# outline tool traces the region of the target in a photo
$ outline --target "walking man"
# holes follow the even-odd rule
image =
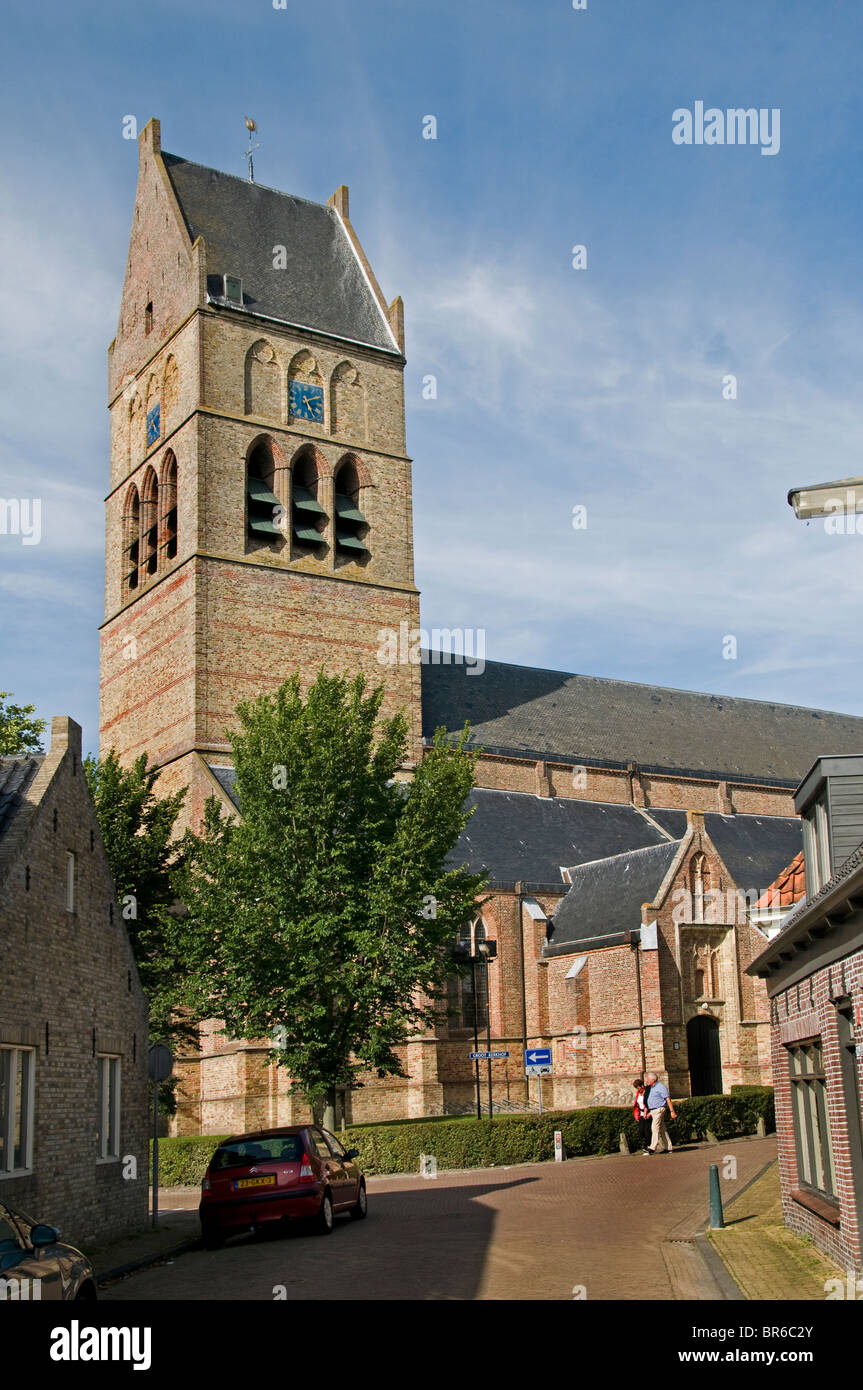
[[[651,1142],[648,1152],[652,1154],[672,1151],[673,1146],[667,1130],[666,1119],[667,1113],[673,1119],[676,1115],[667,1087],[658,1081],[655,1073],[649,1071],[645,1076],[645,1086],[648,1109],[652,1120]]]

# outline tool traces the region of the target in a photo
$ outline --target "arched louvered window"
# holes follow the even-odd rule
[[[328,516],[318,499],[318,469],[313,453],[307,450],[301,453],[294,462],[292,470],[291,487],[293,544],[295,551],[310,553],[326,541],[323,534]]]
[[[368,525],[365,517],[359,508],[359,480],[356,466],[351,460],[347,460],[339,466],[335,476],[335,531],[336,551],[345,557],[360,561],[370,554],[367,543]]]
[[[144,477],[141,494],[141,560],[143,575],[148,576],[156,574],[158,563],[158,523],[159,489],[158,482],[154,469],[149,467]]]
[[[271,544],[282,538],[283,532],[279,524],[280,504],[274,491],[275,465],[272,445],[269,440],[263,439],[256,444],[249,455],[247,463],[247,537],[252,542]]]
[[[133,591],[138,587],[139,573],[139,547],[140,503],[137,487],[132,483],[126,494],[123,516],[123,584],[125,593]]]
[[[168,562],[177,556],[177,466],[175,456],[169,450],[163,467],[159,495],[159,538],[160,555]]]

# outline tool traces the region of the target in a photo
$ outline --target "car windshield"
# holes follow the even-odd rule
[[[300,1162],[305,1151],[301,1135],[289,1134],[254,1140],[238,1141],[221,1146],[215,1153],[211,1162],[211,1171],[216,1171],[271,1162]]]

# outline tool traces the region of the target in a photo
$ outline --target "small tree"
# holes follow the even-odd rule
[[[467,751],[468,727],[453,745],[441,729],[410,782],[394,780],[408,753],[408,728],[403,714],[378,723],[383,687],[368,692],[362,675],[350,681],[321,672],[304,700],[296,674],[274,694],[238,706],[239,731],[231,736],[242,817],[224,817],[215,799],[208,802],[201,836],[187,835],[182,896],[190,915],[181,924],[190,972],[185,994],[194,1009],[224,1019],[225,1031],[236,1037],[269,1039],[273,1057],[290,1072],[293,1086],[333,1125],[336,1087],[353,1085],[361,1071],[405,1076],[395,1048],[434,1020],[451,966],[447,949],[484,885],[484,876],[446,867],[446,860],[468,818],[465,801],[472,784],[475,755]]]
[[[129,768],[123,767],[113,749],[101,760],[85,758],[84,770],[95,805],[101,833],[142,984],[149,1001],[151,1036],[161,1041],[182,1040],[190,1034],[191,1022],[177,1018],[179,979],[183,971],[182,957],[176,954],[177,934],[171,930],[176,904],[175,880],[179,842],[172,840],[176,820],[185,799],[186,787],[160,799],[155,790],[160,770],[147,767],[147,754],[140,755]]]
[[[41,739],[46,727],[47,720],[33,717],[35,713],[35,705],[6,705],[5,701],[11,697],[11,692],[0,692],[0,755],[41,754],[43,750]]]

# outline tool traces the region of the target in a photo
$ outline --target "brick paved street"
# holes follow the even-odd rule
[[[411,1176],[369,1180],[369,1218],[360,1224],[341,1217],[329,1239],[294,1231],[276,1238],[238,1237],[219,1252],[194,1251],[177,1258],[173,1264],[145,1270],[100,1291],[106,1300],[272,1300],[276,1285],[284,1285],[289,1299],[571,1300],[573,1285],[585,1285],[588,1300],[671,1298],[675,1297],[661,1243],[673,1234],[679,1239],[693,1233],[706,1219],[708,1165],[732,1153],[737,1159],[737,1181],[722,1181],[726,1201],[776,1156],[774,1137],[682,1149],[666,1157],[612,1156],[546,1164],[443,1174],[431,1181]]]

